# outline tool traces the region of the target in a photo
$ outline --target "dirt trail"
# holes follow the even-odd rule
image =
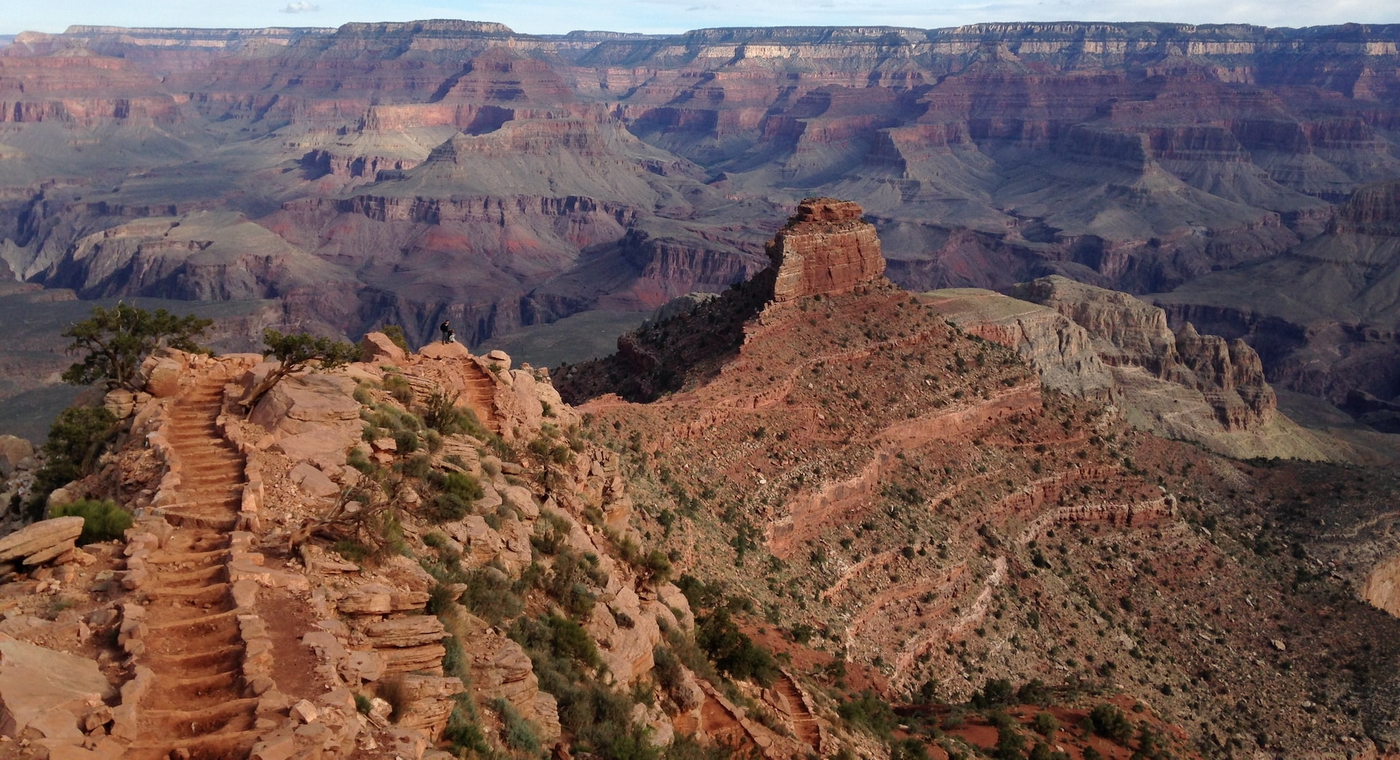
[[[245,698],[242,671],[243,647],[228,581],[229,532],[236,524],[244,476],[243,457],[222,438],[214,424],[221,405],[224,377],[210,377],[178,401],[172,414],[170,441],[182,469],[177,503],[165,508],[166,520],[176,527],[170,539],[146,561],[152,576],[141,592],[146,595],[147,647],[135,659],[154,673],[151,686],[139,704],[139,736],[124,757],[143,760],[178,756],[206,760],[247,757],[255,738],[256,698]]]
[[[821,751],[820,730],[818,723],[804,702],[800,690],[786,673],[781,673],[774,686],[788,706],[797,740],[812,748],[813,752],[819,755]]]

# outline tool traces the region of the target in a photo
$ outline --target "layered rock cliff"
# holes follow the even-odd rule
[[[875,226],[864,220],[860,206],[852,202],[826,198],[810,198],[800,202],[796,213],[766,248],[774,270],[773,301],[780,303],[814,295],[839,295],[882,280],[885,264]]]
[[[1211,274],[1170,293],[1158,294],[1152,299],[1167,311],[1174,323],[1190,321],[1213,333],[1246,339],[1262,357],[1270,380],[1280,387],[1323,398],[1342,406],[1353,392],[1364,392],[1388,402],[1400,396],[1400,346],[1395,338],[1400,327],[1400,310],[1393,295],[1400,277],[1400,204],[1400,183],[1389,181],[1361,187],[1343,207],[1326,233],[1298,245],[1279,257],[1236,270]]]
[[[1018,286],[1012,293],[1018,297],[1053,308],[1083,327],[1095,339],[1099,354],[1110,367],[1141,367],[1154,377],[1200,392],[1226,432],[1262,428],[1277,412],[1276,396],[1264,378],[1262,364],[1257,353],[1241,340],[1227,341],[1219,336],[1201,335],[1189,322],[1174,335],[1168,327],[1165,311],[1129,295],[1085,285],[1060,277],[1048,277]]]

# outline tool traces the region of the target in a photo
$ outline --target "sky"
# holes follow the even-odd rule
[[[350,21],[403,21],[438,17],[500,22],[521,33],[556,34],[578,29],[660,33],[729,26],[836,25],[880,25],[934,28],[995,21],[1157,21],[1191,23],[1247,23],[1280,28],[1347,23],[1400,23],[1400,0],[1035,0],[701,0],[594,0],[313,0],[0,0],[0,35],[26,31],[58,32],[73,24],[173,27],[337,26]]]

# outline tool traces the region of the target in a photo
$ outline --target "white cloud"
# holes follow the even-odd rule
[[[313,12],[317,12],[321,10],[319,5],[308,0],[295,0],[294,2],[290,2],[279,12],[290,14]]]

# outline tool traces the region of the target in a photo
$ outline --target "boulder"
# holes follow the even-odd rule
[[[359,434],[361,405],[351,397],[355,387],[355,382],[346,377],[321,373],[289,377],[282,380],[259,401],[248,419],[268,430],[275,430],[292,436],[327,427],[339,428]],[[254,381],[264,364],[252,372]]]
[[[509,371],[511,368],[512,359],[507,353],[499,349],[495,349],[487,353],[484,358],[489,365],[496,365],[500,367],[500,371]]]
[[[103,399],[103,406],[118,420],[124,420],[133,413],[137,404],[136,395],[127,389],[115,389],[108,392]]]
[[[19,467],[20,463],[34,455],[34,446],[26,439],[10,435],[0,435],[0,478],[9,478]]]
[[[69,516],[37,522],[0,539],[0,563],[11,562],[23,558],[26,564],[36,564],[29,561],[31,557],[48,555],[50,559],[65,550],[71,548],[81,532],[84,522],[83,517]],[[61,551],[54,552],[58,547],[64,547]]]
[[[348,615],[383,615],[392,613],[421,610],[428,600],[427,592],[407,591],[400,591],[384,585],[370,583],[351,590],[336,604],[341,613]]]
[[[462,344],[455,342],[444,343],[436,341],[426,345],[419,350],[419,355],[425,358],[434,359],[467,359],[471,357],[470,351]]]
[[[141,376],[145,378],[144,390],[157,398],[166,398],[178,396],[182,391],[181,379],[186,373],[186,364],[171,356],[161,356],[158,352],[145,360],[140,371]]]
[[[420,729],[430,736],[438,735],[444,726],[456,703],[452,697],[466,690],[460,679],[454,677],[432,676],[411,674],[400,677],[398,695],[401,701],[395,721],[398,726]]]
[[[359,439],[340,427],[333,428],[315,428],[299,434],[284,437],[272,445],[272,450],[281,452],[294,462],[313,461],[318,462],[327,461],[337,465],[343,465],[346,460],[346,451]]]
[[[95,661],[22,642],[0,633],[0,735],[11,737],[39,734],[36,738],[83,738],[80,722],[99,703],[113,694],[113,688],[100,671]]]
[[[398,648],[414,647],[441,642],[446,635],[443,625],[437,617],[430,615],[422,615],[376,621],[372,622],[364,628],[363,632],[375,648],[389,647]]]
[[[499,491],[504,504],[516,509],[525,517],[531,520],[538,518],[540,513],[540,508],[529,489],[522,486],[509,485]]]
[[[288,477],[306,493],[314,497],[329,497],[339,493],[339,487],[319,469],[305,461],[293,467]]]
[[[361,362],[369,364],[394,363],[401,363],[406,359],[407,353],[382,332],[372,332],[365,335],[359,345],[361,353]]]
[[[429,673],[442,675],[442,660],[446,653],[445,646],[436,643],[413,647],[399,648],[384,648],[374,650],[384,659],[386,675],[409,673]]]

